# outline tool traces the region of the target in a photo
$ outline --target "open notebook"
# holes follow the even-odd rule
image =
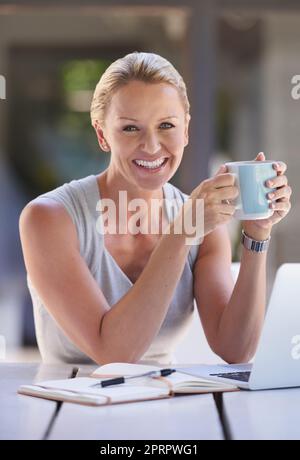
[[[161,367],[126,363],[109,363],[98,368],[88,377],[79,377],[62,380],[53,380],[40,382],[30,385],[23,385],[18,389],[18,393],[25,395],[33,396],[60,401],[70,402],[98,406],[120,403],[142,401],[154,399],[168,398],[180,394],[189,394],[230,391],[238,391],[237,387],[233,385],[225,383],[215,382],[196,377],[189,376],[180,372],[176,372],[166,377],[144,377],[130,380],[125,383],[103,388],[93,386],[99,381],[118,376],[127,376],[139,374],[150,371],[163,369]]]

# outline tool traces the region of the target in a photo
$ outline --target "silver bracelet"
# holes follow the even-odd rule
[[[253,239],[247,235],[245,233],[243,229],[242,231],[241,242],[244,246],[247,249],[253,252],[261,253],[262,252],[266,252],[268,248],[270,242],[271,236],[267,239],[258,241]]]

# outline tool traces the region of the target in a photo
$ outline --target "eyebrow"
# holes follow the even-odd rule
[[[118,119],[122,119],[129,120],[133,121],[138,122],[138,120],[133,118],[127,117],[118,117]],[[167,116],[165,117],[164,117],[158,120],[159,121],[161,121],[165,119],[175,118],[179,118],[176,116]]]

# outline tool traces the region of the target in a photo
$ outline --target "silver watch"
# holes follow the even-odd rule
[[[267,239],[258,241],[253,239],[247,235],[245,233],[243,229],[242,232],[241,241],[245,248],[253,252],[257,252],[259,253],[267,251],[271,237],[271,236]]]

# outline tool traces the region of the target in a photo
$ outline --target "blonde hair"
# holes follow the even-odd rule
[[[95,89],[91,105],[91,122],[94,127],[97,119],[103,126],[107,111],[113,95],[120,87],[125,85],[134,80],[138,80],[148,83],[167,83],[173,85],[177,90],[182,101],[185,112],[189,115],[190,106],[187,94],[186,86],[182,77],[172,64],[167,60],[161,56],[153,53],[139,52],[135,51],[113,62],[105,71],[101,77]]]

